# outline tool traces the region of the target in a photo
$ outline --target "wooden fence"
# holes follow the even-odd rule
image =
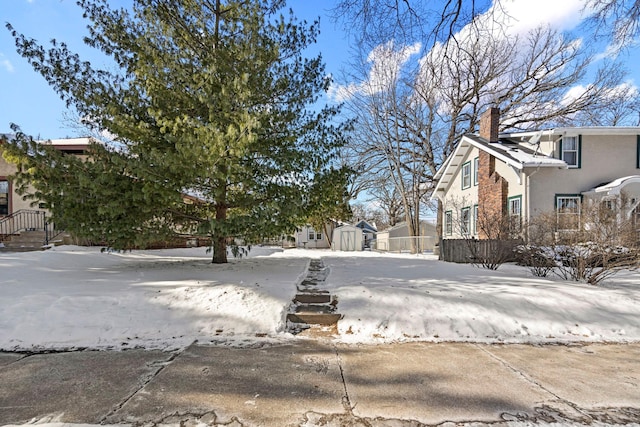
[[[465,239],[444,239],[440,241],[439,254],[439,259],[447,262],[464,263],[474,263],[484,259],[488,259],[500,257],[506,262],[510,262],[515,261],[515,247],[522,244],[522,240],[487,240]]]

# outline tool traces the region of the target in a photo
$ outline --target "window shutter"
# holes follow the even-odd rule
[[[582,143],[582,135],[578,135],[578,139],[577,156],[577,168],[581,168],[581,163]]]
[[[637,143],[636,162],[636,168],[640,169],[640,135],[637,135]]]
[[[562,160],[562,156],[563,150],[562,151],[563,145],[563,141],[562,137],[559,141],[558,152],[558,159]]]

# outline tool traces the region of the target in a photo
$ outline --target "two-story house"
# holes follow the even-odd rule
[[[0,134],[0,248],[9,245],[19,248],[37,248],[48,243],[50,238],[57,234],[54,224],[49,223],[49,214],[43,206],[30,200],[23,200],[22,196],[17,194],[15,185],[11,182],[11,177],[17,170],[15,165],[7,162],[3,157],[3,144],[14,136],[7,134]],[[45,141],[41,141],[42,144],[50,144],[57,149],[67,154],[86,158],[89,146],[94,140],[85,136],[84,138],[69,138]]]
[[[634,220],[640,229],[640,127],[566,127],[527,132],[499,133],[499,109],[491,108],[481,117],[479,134],[464,135],[435,176],[437,183],[433,196],[440,201],[440,235],[444,239],[472,236],[480,239],[488,237],[478,227],[478,216],[508,217],[515,224],[528,222],[538,214],[556,212],[559,227],[569,230],[579,227],[582,206],[586,203],[607,203],[611,206],[619,206],[621,217]],[[624,203],[619,202],[624,196]]]
[[[25,210],[34,209],[30,201],[24,201],[20,196],[15,193],[15,189],[10,180],[10,176],[16,172],[16,166],[5,161],[2,155],[2,142],[4,138],[8,139],[12,136],[10,134],[0,135],[0,219],[20,210]],[[80,138],[70,138],[42,141],[42,144],[50,144],[57,149],[68,154],[80,156],[85,156],[92,139],[88,137],[82,137]]]

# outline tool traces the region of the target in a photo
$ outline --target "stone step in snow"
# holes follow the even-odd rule
[[[307,274],[305,278],[297,287],[298,292],[292,301],[287,318],[288,328],[292,333],[296,334],[301,332],[323,328],[334,332],[337,331],[337,323],[342,318],[341,314],[336,313],[336,310],[338,301],[327,290],[322,289],[325,285],[325,281],[329,274],[330,269],[324,266],[323,260],[311,260]]]
[[[315,325],[322,325],[327,326],[332,325],[336,325],[342,316],[340,314],[330,313],[320,313],[308,312],[303,312],[289,313],[287,317],[288,321],[294,324],[310,326]]]
[[[293,301],[294,303],[305,304],[326,304],[331,303],[331,296],[328,291],[326,291],[319,293],[300,293],[296,295]]]
[[[14,253],[15,252],[28,252],[39,251],[43,250],[42,246],[0,246],[0,252]]]
[[[5,251],[21,252],[26,251],[33,251],[42,250],[46,236],[45,232],[41,231],[23,231],[23,232],[12,235],[2,242],[3,243],[2,248]]]

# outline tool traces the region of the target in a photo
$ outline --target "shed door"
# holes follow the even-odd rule
[[[346,251],[355,251],[355,231],[345,231],[340,232],[340,246],[341,250]]]

